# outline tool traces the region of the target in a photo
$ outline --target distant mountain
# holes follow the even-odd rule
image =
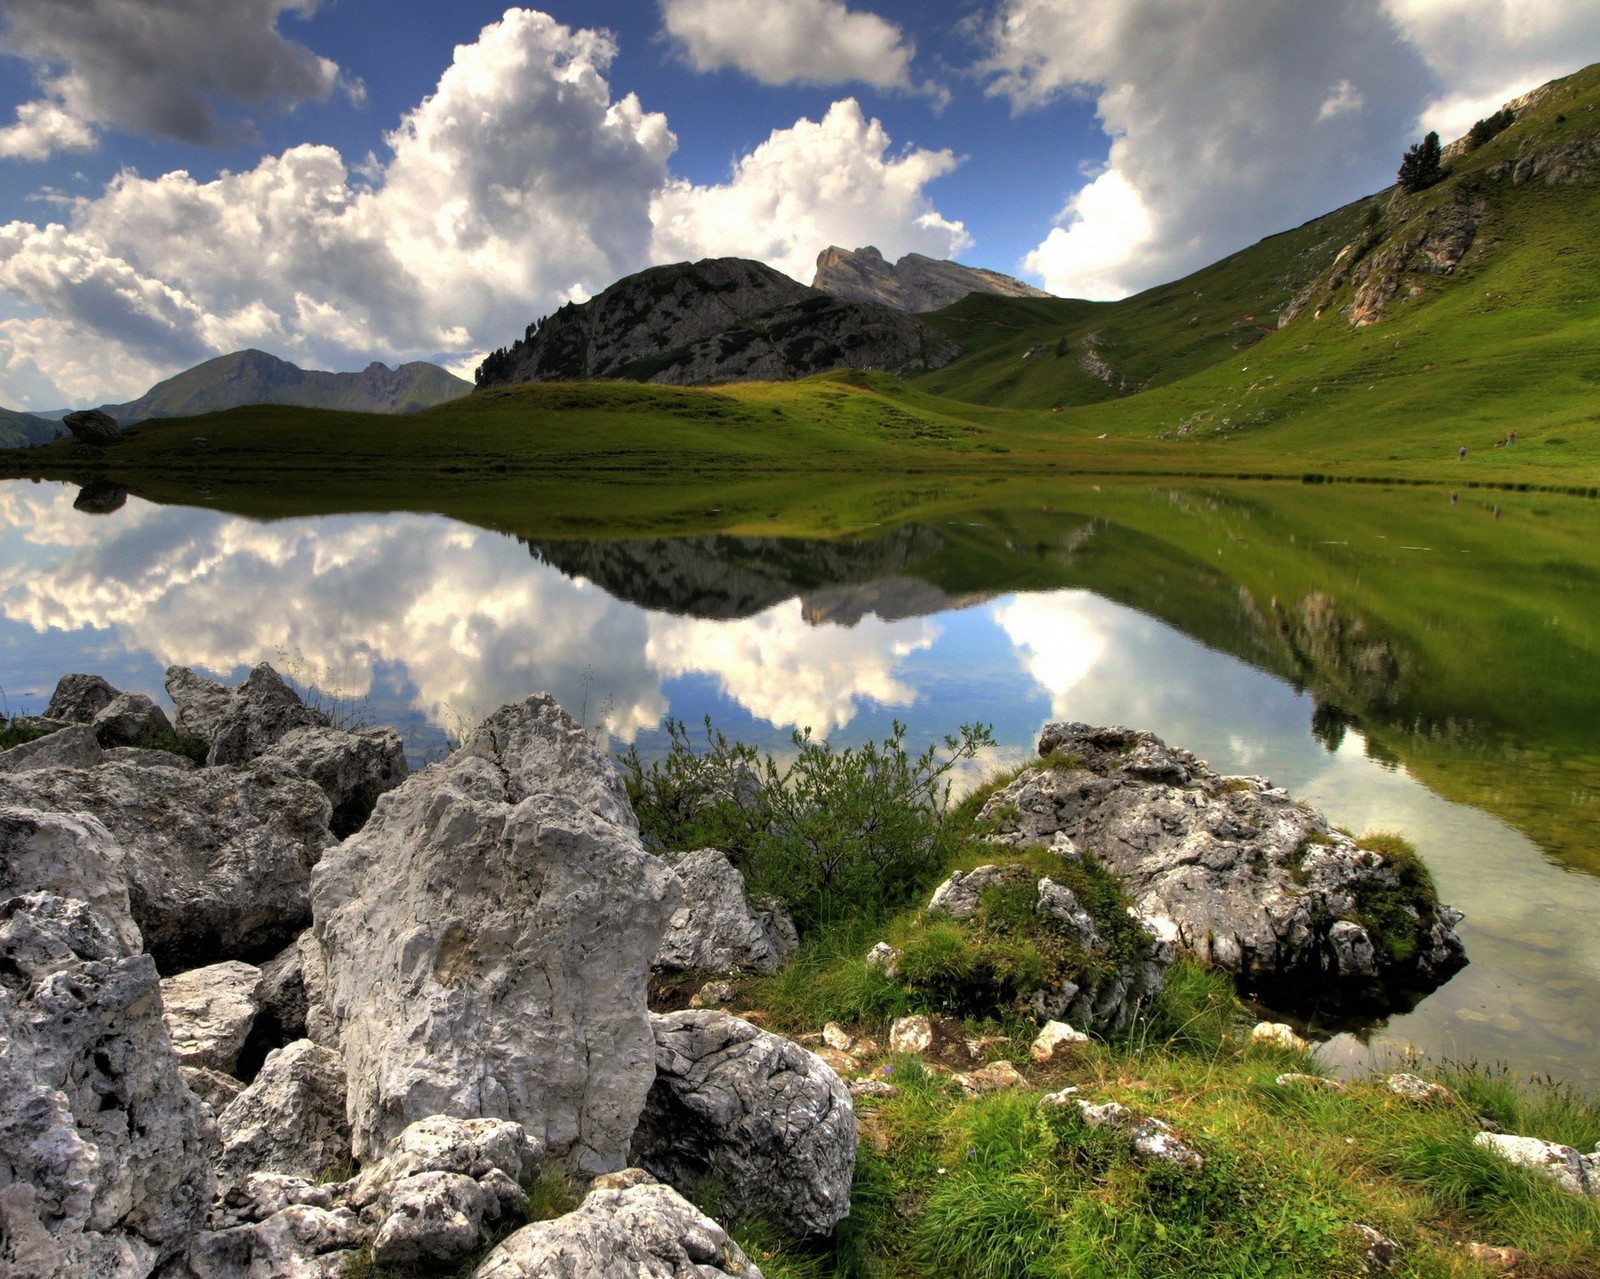
[[[276,404],[382,413],[412,413],[467,394],[472,385],[427,362],[411,362],[392,369],[376,361],[357,374],[305,370],[260,350],[250,349],[211,359],[159,383],[133,402],[100,406],[123,426],[149,419],[183,417],[254,404]]]
[[[65,428],[58,422],[30,413],[0,408],[0,448],[19,448],[50,442],[58,433],[65,434]]]
[[[887,305],[911,313],[929,312],[950,306],[975,292],[1006,297],[1045,298],[1053,296],[1004,274],[910,253],[890,265],[875,246],[852,250],[831,246],[819,254],[813,287],[839,298]]]
[[[758,262],[728,258],[658,267],[622,279],[588,302],[568,305],[529,326],[522,340],[491,354],[477,372],[480,387],[543,381],[621,380],[676,385],[692,385],[759,380],[789,380],[842,367],[915,373],[942,367],[960,354],[961,346],[894,308],[838,299],[800,284]]]

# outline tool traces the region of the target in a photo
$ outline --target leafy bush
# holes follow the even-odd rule
[[[681,721],[667,720],[668,754],[646,766],[633,748],[621,757],[627,788],[647,844],[662,851],[684,851],[706,846],[721,848],[744,874],[751,892],[782,898],[803,928],[848,915],[871,920],[911,899],[945,867],[954,835],[941,820],[948,809],[952,770],[994,741],[987,725],[969,725],[913,758],[905,748],[906,727],[897,721],[884,741],[837,749],[805,732],[793,734],[794,758],[785,764],[726,738],[706,718],[704,744],[697,750]]]
[[[46,735],[45,730],[14,718],[0,727],[0,750],[6,750],[38,739]]]

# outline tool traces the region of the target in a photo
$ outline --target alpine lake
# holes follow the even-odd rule
[[[1443,900],[1460,908],[1470,965],[1411,1011],[1376,1024],[1307,1024],[1329,1065],[1355,1074],[1419,1055],[1492,1064],[1600,1089],[1600,504],[1587,498],[1430,487],[1105,478],[902,485],[841,480],[794,502],[757,486],[653,501],[649,518],[569,517],[539,493],[397,502],[451,514],[303,509],[274,519],[206,493],[159,505],[110,487],[0,481],[0,677],[6,714],[41,712],[59,676],[79,670],[161,698],[164,667],[180,663],[230,683],[267,660],[345,722],[395,725],[419,765],[500,704],[546,689],[612,749],[660,754],[668,716],[783,754],[798,727],[841,746],[884,737],[899,720],[914,751],[973,721],[991,725],[998,743],[962,783],[1031,756],[1042,724],[1060,719],[1146,728],[1228,773],[1266,776],[1352,832],[1397,831],[1424,854]],[[638,495],[622,490],[610,509],[639,511]]]

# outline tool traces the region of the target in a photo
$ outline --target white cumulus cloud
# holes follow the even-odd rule
[[[207,182],[181,170],[150,178],[125,170],[98,197],[72,201],[62,222],[0,225],[0,288],[11,296],[0,317],[0,403],[50,407],[131,399],[159,378],[213,355],[255,345],[307,367],[359,368],[371,360],[435,359],[468,371],[483,352],[517,337],[531,319],[654,263],[712,255],[752,256],[806,280],[818,249],[833,242],[946,255],[967,243],[964,230],[936,212],[924,188],[956,163],[949,151],[892,150],[888,133],[853,101],[836,103],[823,120],[781,129],[736,165],[727,184],[699,186],[670,178],[668,163],[677,143],[664,115],[647,111],[634,94],[615,96],[606,76],[618,49],[608,33],[570,28],[539,12],[515,8],[456,52],[434,91],[387,135],[387,153],[353,166],[331,146],[302,145]]]
[[[1112,6],[1093,0],[1004,0],[985,30],[987,86],[1021,113],[1070,94],[1091,96],[1110,144],[1104,167],[1068,200],[1056,227],[1024,265],[1057,294],[1112,298],[1179,276],[1259,237],[1285,228],[1386,184],[1432,79],[1422,59],[1401,37],[1379,0],[1326,0],[1313,6],[1293,0],[1127,0]]]
[[[898,26],[873,13],[852,11],[837,0],[661,0],[664,27],[696,70],[705,72],[734,67],[766,85],[867,83],[882,88],[909,88],[914,47]]]
[[[1465,133],[1472,124],[1528,90],[1580,68],[1600,53],[1600,5],[1588,0],[1385,0],[1385,8],[1436,74],[1441,88],[1424,106],[1418,130],[1436,129],[1446,141]]]
[[[59,150],[91,148],[98,128],[108,126],[154,137],[201,143],[214,141],[231,127],[219,119],[218,109],[326,98],[340,82],[339,66],[278,32],[277,21],[284,12],[311,17],[321,0],[75,0],[69,7],[58,0],[6,0],[0,51],[31,63],[43,97],[20,106],[16,123],[0,131],[0,157],[41,159]]]
[[[879,120],[866,118],[854,98],[835,102],[819,123],[806,119],[776,132],[736,164],[728,183],[704,187],[675,179],[656,198],[651,211],[655,225],[654,254],[659,262],[711,256],[739,256],[759,259],[805,283],[813,277],[816,254],[828,245],[878,245],[891,259],[911,251],[939,258],[955,256],[971,242],[962,224],[944,218],[933,206],[924,188],[958,163],[951,151],[913,148],[891,155],[891,139]]]

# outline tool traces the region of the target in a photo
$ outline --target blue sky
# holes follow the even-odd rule
[[[760,258],[808,283],[816,254],[830,243],[929,253],[1016,274],[1061,294],[1113,298],[1163,281],[1388,184],[1403,147],[1430,126],[1451,138],[1511,96],[1600,58],[1600,0],[1000,0],[918,5],[905,0],[570,0],[534,9],[463,0],[0,0],[0,406],[48,408],[124,399],[203,358],[254,345],[309,367],[345,369],[422,357],[465,371],[535,317],[652,263],[726,254]]]

